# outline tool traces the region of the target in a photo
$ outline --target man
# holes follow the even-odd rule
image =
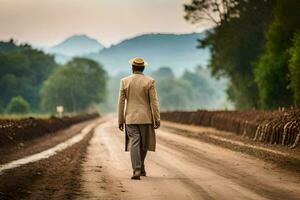
[[[144,161],[148,150],[151,151],[155,151],[156,141],[154,128],[155,129],[159,128],[160,124],[160,118],[158,98],[157,96],[154,79],[143,74],[144,69],[147,64],[143,58],[135,58],[128,61],[132,66],[132,75],[126,77],[120,80],[120,84],[118,108],[118,122],[119,128],[122,132],[125,124],[125,151],[130,150],[131,161],[133,170],[133,174],[132,179],[140,179],[140,176],[146,176]]]

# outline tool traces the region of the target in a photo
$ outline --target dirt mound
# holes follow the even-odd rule
[[[42,119],[30,117],[31,118],[15,119],[0,119],[0,148],[7,148],[13,146],[22,146],[23,142],[42,136],[46,134],[50,134],[62,129],[66,128],[74,124],[81,122],[98,117],[99,115],[97,112],[92,114],[84,114],[70,117],[66,116],[62,118],[53,117],[53,116],[47,119]]]
[[[0,181],[0,200],[34,199],[45,200],[54,199],[76,199],[77,194],[80,192],[81,184],[80,176],[81,170],[81,164],[85,158],[86,148],[90,139],[92,136],[92,131],[81,141],[51,157],[50,158],[27,164],[17,168],[5,171],[1,176]]]
[[[233,111],[210,111],[200,110],[193,112],[180,111],[166,112],[161,113],[161,118],[164,120],[171,121],[179,123],[213,127],[218,129],[232,132],[252,139],[258,141],[266,143],[284,145],[294,148],[298,145],[300,138],[300,109],[291,109],[289,110],[283,110],[269,111],[255,110]]]

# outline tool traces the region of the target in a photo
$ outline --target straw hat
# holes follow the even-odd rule
[[[142,58],[138,57],[136,58],[130,59],[129,62],[132,66],[133,65],[143,67],[148,65],[148,63]]]

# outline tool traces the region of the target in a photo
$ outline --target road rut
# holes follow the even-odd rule
[[[96,128],[93,137],[90,141],[87,151],[86,160],[83,165],[82,182],[82,192],[79,196],[78,199],[161,199],[170,199],[174,200],[191,199],[256,199],[300,199],[300,175],[293,172],[284,170],[277,167],[273,164],[260,160],[255,157],[247,155],[194,139],[172,133],[165,128],[161,130],[157,130],[157,148],[156,152],[149,152],[145,161],[147,177],[143,177],[140,181],[130,179],[132,172],[129,153],[124,151],[124,134],[116,128],[117,121],[114,117],[110,119]]]

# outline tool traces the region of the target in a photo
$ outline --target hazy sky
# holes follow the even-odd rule
[[[182,33],[200,31],[208,26],[204,24],[199,26],[192,25],[183,19],[184,12],[183,7],[183,2],[190,2],[187,0],[0,0],[0,40],[6,40],[10,38],[14,38],[20,42],[29,42],[35,45],[53,45],[74,34],[86,34],[97,39],[106,46],[112,44],[129,37],[144,33],[155,32],[167,32]]]

